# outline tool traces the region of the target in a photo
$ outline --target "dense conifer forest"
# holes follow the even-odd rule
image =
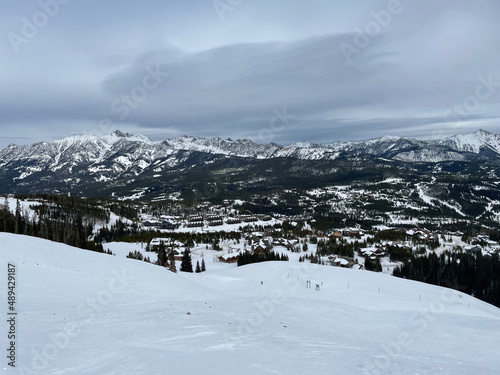
[[[403,266],[395,268],[393,275],[395,276],[459,290],[496,306],[500,308],[500,259],[498,254],[494,254],[490,256],[483,256],[481,252],[474,253],[460,252],[447,252],[439,256],[434,253],[432,253],[427,256],[413,256],[403,262]]]

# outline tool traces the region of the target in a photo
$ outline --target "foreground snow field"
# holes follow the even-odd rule
[[[172,273],[160,267],[123,257],[94,253],[35,238],[0,233],[0,256],[2,260],[2,300],[6,312],[7,262],[15,263],[17,284],[16,370],[7,365],[8,360],[3,356],[1,367],[5,374],[310,374],[498,374],[500,370],[500,310],[462,293],[380,274],[293,262],[270,262],[239,267],[207,263],[207,272],[200,274]],[[7,348],[8,324],[4,323],[1,335],[4,353]],[[307,279],[311,281],[311,289],[306,288]]]

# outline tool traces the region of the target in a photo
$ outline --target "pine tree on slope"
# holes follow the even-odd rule
[[[201,272],[205,272],[206,270],[206,268],[204,258],[202,260],[201,268]]]
[[[168,253],[169,270],[174,273],[177,273],[175,257],[174,249],[172,248],[171,248]]]
[[[180,271],[183,272],[188,272],[193,273],[193,269],[191,259],[190,250],[188,249],[186,249],[182,258],[181,267]]]

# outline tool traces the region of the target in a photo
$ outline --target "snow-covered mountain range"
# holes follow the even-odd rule
[[[491,133],[484,130],[479,130],[474,133],[435,140],[422,140],[392,136],[387,136],[366,141],[337,142],[329,144],[317,144],[306,142],[299,142],[284,146],[275,143],[259,144],[247,139],[238,140],[184,136],[163,141],[154,142],[142,135],[125,133],[118,131],[104,136],[90,135],[75,135],[53,142],[43,142],[25,146],[11,145],[0,151],[0,167],[4,167],[15,161],[36,161],[52,169],[84,163],[98,164],[107,161],[116,161],[126,167],[136,165],[141,166],[173,154],[178,151],[194,151],[212,154],[261,159],[266,158],[289,157],[311,160],[333,160],[343,156],[364,154],[389,159],[410,162],[435,162],[476,159],[478,157],[500,157],[500,135]]]
[[[286,157],[295,157],[305,159],[335,159],[342,156],[346,157],[364,154],[394,160],[409,162],[436,162],[460,160],[464,161],[474,159],[478,157],[500,157],[500,135],[490,133],[484,130],[479,130],[473,134],[459,135],[437,140],[422,140],[392,136],[387,136],[366,141],[340,142],[329,144],[320,144],[300,143],[292,144],[277,151],[273,156]]]
[[[107,135],[75,135],[53,142],[42,142],[24,146],[11,145],[0,151],[0,189],[5,192],[36,191],[35,186],[48,188],[50,182],[62,192],[61,186],[78,186],[82,180],[86,184],[111,182],[124,186],[134,181],[165,177],[170,173],[188,170],[208,164],[220,166],[225,160],[239,158],[248,161],[280,160],[323,161],[356,161],[363,157],[383,162],[414,163],[464,162],[500,159],[500,135],[480,130],[475,133],[434,140],[422,140],[390,136],[364,141],[340,142],[328,144],[317,144],[301,142],[283,146],[275,143],[259,144],[247,139],[238,140],[184,136],[163,141],[152,141],[146,136],[117,131]]]

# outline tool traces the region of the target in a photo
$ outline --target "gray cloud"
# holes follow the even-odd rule
[[[84,131],[98,131],[101,119],[110,119],[114,128],[143,133],[157,139],[183,134],[260,139],[272,125],[276,110],[286,109],[294,118],[272,133],[272,141],[284,143],[302,140],[327,142],[381,136],[385,134],[427,137],[473,131],[480,127],[497,132],[500,113],[500,51],[496,48],[500,35],[500,4],[494,0],[422,2],[401,1],[398,14],[392,14],[387,24],[380,26],[380,34],[370,37],[368,45],[361,48],[355,42],[359,37],[358,30],[366,30],[387,7],[387,0],[361,5],[346,1],[305,3],[244,1],[220,21],[212,2],[199,0],[191,3],[150,1],[147,6],[130,1],[100,3],[96,1],[72,2],[61,7],[58,14],[15,55],[7,37],[0,44],[0,81],[0,129],[5,137],[24,137],[28,132],[33,140],[50,139]],[[0,20],[0,35],[20,31],[21,17],[30,18],[39,8],[38,2],[8,2]],[[144,90],[144,77],[157,68],[168,73],[154,89]],[[123,96],[146,92],[146,98],[129,107],[125,117]],[[347,44],[357,49],[347,60],[341,46]],[[482,82],[493,79],[494,85],[486,89]]]

